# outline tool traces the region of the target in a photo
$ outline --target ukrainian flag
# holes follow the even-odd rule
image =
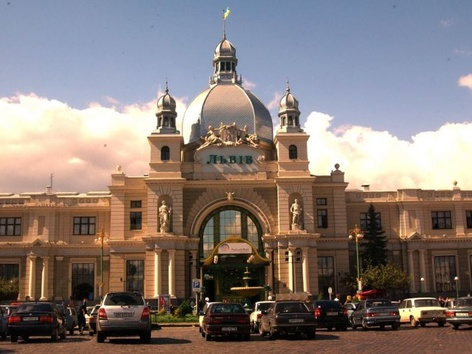
[[[230,8],[228,7],[224,12],[223,16],[223,20],[226,20],[227,16],[228,17],[230,13]]]

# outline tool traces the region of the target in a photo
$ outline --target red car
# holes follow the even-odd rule
[[[250,321],[249,316],[242,305],[238,303],[230,303],[216,302],[210,304],[204,315],[202,326],[202,336],[208,341],[217,336],[230,337],[236,337],[245,340],[250,340]]]

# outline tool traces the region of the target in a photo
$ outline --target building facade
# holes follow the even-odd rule
[[[456,184],[449,190],[404,189],[393,191],[372,191],[367,187],[351,191],[338,164],[324,175],[310,175],[307,147],[309,137],[300,125],[299,104],[288,86],[280,104],[275,132],[270,112],[255,95],[243,87],[237,72],[236,48],[224,36],[213,52],[213,72],[208,85],[190,104],[183,118],[182,133],[177,128],[176,104],[168,90],[157,100],[156,127],[147,138],[150,149],[149,174],[141,176],[127,176],[119,165],[112,174],[108,191],[84,193],[57,193],[49,189],[39,193],[0,193],[0,277],[9,280],[19,279],[19,300],[27,298],[61,301],[86,297],[97,301],[108,291],[134,290],[143,292],[147,300],[169,295],[179,301],[195,297],[195,289],[212,300],[241,299],[250,295],[253,301],[274,294],[304,292],[327,296],[329,287],[336,293],[346,294],[340,278],[355,268],[357,255],[354,242],[348,238],[348,230],[355,225],[365,227],[368,206],[373,203],[387,237],[389,260],[412,276],[410,292],[446,295],[469,292],[471,285],[472,243],[472,191],[462,191]],[[245,287],[257,288],[254,292],[237,291]]]

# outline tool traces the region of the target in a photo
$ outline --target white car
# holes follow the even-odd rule
[[[439,301],[433,297],[421,297],[417,298],[408,298],[401,301],[399,308],[401,323],[410,323],[413,327],[417,327],[419,325],[424,326],[430,322],[436,322],[442,328],[446,323],[445,308],[440,306]]]
[[[262,311],[267,310],[274,301],[273,301],[267,300],[269,301],[260,301],[255,303],[254,310],[250,315],[250,319],[251,329],[254,333],[258,333],[259,329],[260,320],[262,316]]]

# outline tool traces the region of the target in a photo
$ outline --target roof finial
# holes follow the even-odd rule
[[[168,80],[166,76],[166,88],[165,91],[167,95],[168,93]]]
[[[289,93],[290,93],[290,84],[288,79],[287,78],[287,83],[286,92]]]

